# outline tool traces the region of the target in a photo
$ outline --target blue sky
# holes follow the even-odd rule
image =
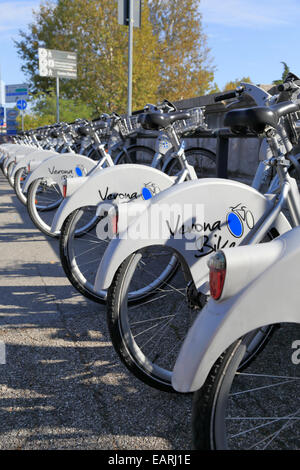
[[[227,81],[249,75],[253,83],[270,84],[273,80],[281,78],[283,66],[280,62],[284,61],[294,73],[300,75],[300,64],[298,48],[299,40],[300,10],[300,0],[200,0],[200,10],[203,15],[202,19],[205,33],[208,37],[208,42],[217,70],[215,77],[217,83],[221,89]]]
[[[199,8],[203,15],[203,22],[204,30],[208,38],[208,43],[216,67],[215,80],[221,89],[227,81],[249,75],[254,83],[267,84],[281,77],[283,68],[280,62],[285,61],[293,72],[300,75],[300,63],[298,54],[300,15],[300,0],[201,0]],[[23,83],[26,79],[21,70],[21,64],[13,44],[13,39],[18,37],[18,29],[26,29],[27,24],[32,20],[32,9],[39,6],[41,0],[0,0],[0,58],[1,78],[6,84]]]

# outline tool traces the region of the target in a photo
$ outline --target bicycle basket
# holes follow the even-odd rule
[[[197,107],[195,108],[191,108],[191,109],[187,111],[190,113],[191,117],[188,119],[175,122],[174,127],[177,133],[181,135],[188,133],[198,128],[207,129],[207,125],[205,121],[204,109],[206,108],[202,107]]]
[[[101,141],[105,141],[109,140],[110,137],[112,132],[111,131],[110,126],[108,126],[106,127],[101,129],[98,128],[96,132],[101,139]]]
[[[138,115],[133,115],[135,116],[128,116],[121,119],[118,122],[119,131],[123,138],[125,138],[132,134],[136,133],[138,129],[142,128],[141,127],[140,123],[138,121]]]

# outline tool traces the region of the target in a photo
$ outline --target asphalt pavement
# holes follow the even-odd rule
[[[33,226],[25,207],[19,202],[4,176],[0,174],[0,340],[5,344],[6,364],[0,364],[0,449],[58,449],[159,450],[190,449],[190,421],[192,396],[166,393],[152,389],[131,376],[120,362],[110,342],[106,324],[105,307],[88,300],[74,290],[65,276],[59,260],[57,240],[48,238]]]

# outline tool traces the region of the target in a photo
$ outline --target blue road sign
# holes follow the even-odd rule
[[[3,126],[4,122],[3,119],[0,119],[0,126]]]
[[[4,107],[0,107],[0,117],[1,119],[4,118]]]
[[[18,127],[18,125],[16,121],[14,120],[7,120],[6,125],[7,125],[7,129],[14,129]]]
[[[17,129],[7,129],[6,134],[9,135],[17,135]]]
[[[25,110],[27,106],[27,102],[23,99],[19,99],[16,103],[17,108],[21,110]]]
[[[17,115],[18,117],[19,111],[17,109],[11,108],[6,110],[6,116],[8,120],[11,119],[11,120],[16,119]]]

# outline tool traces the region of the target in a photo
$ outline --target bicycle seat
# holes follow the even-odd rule
[[[299,110],[299,105],[289,101],[279,103],[269,107],[257,107],[237,109],[230,111],[225,115],[224,122],[224,126],[231,128],[232,132],[241,134],[245,134],[249,131],[256,134],[262,134],[265,130],[266,126],[277,127],[280,117]]]
[[[62,134],[62,132],[58,130],[53,129],[50,133],[50,136],[53,138],[57,138],[61,136]]]
[[[93,131],[90,125],[83,125],[85,126],[81,126],[77,128],[77,133],[82,136],[86,136],[90,135]]]
[[[155,112],[151,113],[143,113],[138,116],[138,121],[144,129],[150,130],[154,130],[163,129],[167,127],[175,122],[179,120],[187,119],[191,117],[189,112],[179,111],[174,111],[176,112],[166,113]]]

